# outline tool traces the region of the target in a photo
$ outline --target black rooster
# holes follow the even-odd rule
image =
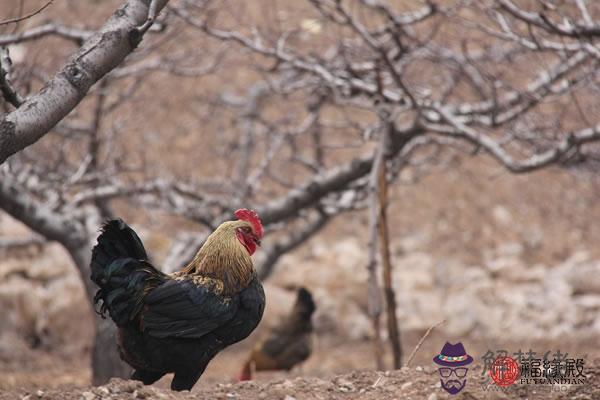
[[[255,329],[263,315],[265,300],[263,289],[257,277],[250,257],[256,249],[263,235],[262,225],[255,212],[243,209],[234,213],[239,220],[222,223],[208,238],[192,262],[181,271],[170,275],[162,273],[150,264],[144,246],[136,233],[121,220],[110,221],[105,224],[93,250],[91,265],[92,279],[100,288],[95,297],[96,302],[102,300],[101,313],[107,312],[119,328],[118,343],[122,359],[135,369],[132,378],[149,385],[171,371],[175,373],[170,387],[174,390],[191,390],[212,358],[224,348],[245,338]]]

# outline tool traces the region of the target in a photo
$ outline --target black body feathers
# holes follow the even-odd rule
[[[141,241],[137,235],[129,226],[119,219],[110,221],[104,224],[97,244],[92,251],[91,270],[91,278],[100,288],[93,300],[97,303],[102,300],[100,311],[101,315],[108,311],[109,315],[118,326],[122,326],[134,318],[141,310],[144,291],[150,280],[156,284],[163,280],[163,275],[147,262],[147,254]]]

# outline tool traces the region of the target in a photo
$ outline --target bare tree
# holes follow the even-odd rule
[[[9,157],[35,142],[50,131],[83,99],[94,84],[117,66],[136,48],[162,8],[166,5],[167,0],[154,0],[150,2],[131,0],[123,4],[97,32],[89,32],[50,23],[18,33],[0,35],[0,90],[7,104],[15,109],[0,115],[0,165]],[[55,166],[56,175],[48,177],[41,164],[29,164],[25,158],[3,167],[0,188],[0,208],[22,222],[39,235],[62,244],[68,251],[81,273],[88,297],[93,300],[95,289],[88,279],[88,269],[93,233],[101,218],[106,216],[106,209],[98,202],[96,208],[77,213],[73,207],[64,204],[58,199],[64,193],[53,188],[58,179],[62,179],[63,188],[77,182],[81,177],[76,175],[66,176],[70,171],[62,171]],[[51,79],[46,81],[40,92],[23,97],[11,82],[11,63],[7,46],[41,38],[48,35],[57,35],[81,45],[62,69]],[[129,376],[129,367],[120,360],[114,343],[115,330],[113,325],[97,319],[96,324],[97,333],[93,351],[94,383],[103,383],[113,376]],[[88,156],[85,164],[78,169],[80,176],[97,168],[97,138],[101,116],[105,112],[103,87],[101,83],[95,116],[89,127],[83,130],[91,136]],[[39,13],[51,3],[49,2],[35,13],[4,22],[15,23]],[[58,129],[71,130],[65,125]]]
[[[597,142],[600,138],[600,115],[593,99],[599,95],[600,9],[598,4],[582,1],[557,5],[542,1],[530,4],[483,0],[444,2],[425,0],[408,10],[384,1],[358,0],[308,0],[306,8],[292,16],[283,12],[267,23],[249,21],[246,25],[230,24],[231,14],[236,15],[232,4],[207,2],[200,7],[187,0],[175,5],[175,12],[190,25],[216,40],[255,55],[255,65],[267,82],[283,81],[301,97],[299,107],[311,107],[316,93],[320,95],[320,107],[329,109],[329,127],[319,123],[330,137],[335,135],[334,125],[344,130],[345,145],[349,148],[355,129],[364,132],[356,147],[367,147],[372,139],[389,131],[391,136],[387,150],[388,180],[393,181],[401,168],[424,168],[439,161],[443,155],[460,152],[469,154],[486,153],[511,172],[525,173],[554,164],[570,165],[597,158]],[[374,163],[373,155],[365,155],[337,169],[340,185],[333,189],[352,188],[355,198],[367,188],[365,180]],[[302,206],[301,199],[320,193],[310,182],[292,204]],[[252,121],[279,126],[274,118],[254,115]],[[375,121],[382,104],[390,111],[384,120]],[[307,182],[321,181],[330,171],[322,170]],[[374,321],[378,320],[376,301],[372,308]],[[370,286],[377,285],[371,270]],[[371,264],[375,263],[371,240]],[[370,289],[369,299],[377,298]]]

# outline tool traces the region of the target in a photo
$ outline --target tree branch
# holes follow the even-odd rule
[[[268,278],[273,271],[274,267],[281,256],[294,249],[303,243],[323,228],[330,220],[331,216],[323,212],[319,212],[317,217],[313,221],[309,221],[301,228],[295,229],[288,235],[284,237],[268,248],[264,250],[264,258],[257,269],[259,277],[263,280]]]
[[[65,26],[50,22],[19,33],[0,35],[0,45],[3,46],[35,40],[45,36],[52,35],[65,39],[73,41],[78,45],[82,45],[84,41],[93,35],[93,32]]]
[[[141,40],[143,33],[139,33],[136,28],[148,19],[148,6],[143,0],[129,0],[108,20],[101,30],[88,39],[84,45],[72,56],[70,60],[41,91],[29,98],[20,108],[0,118],[0,164],[13,154],[32,144],[41,138],[72,110],[85,96],[93,84],[121,63],[125,57],[135,49]],[[160,0],[156,6],[159,11],[165,6],[168,0]]]
[[[310,207],[330,193],[345,189],[352,182],[368,174],[371,170],[373,162],[373,155],[357,158],[345,164],[315,175],[304,184],[292,190],[288,194],[270,202],[257,210],[264,224],[279,222],[296,214],[301,210]],[[405,130],[395,131],[388,153],[389,158],[396,156],[411,139],[422,133],[422,127],[414,125]]]
[[[446,122],[447,121],[451,126],[451,128],[434,125],[427,125],[427,128],[435,132],[441,133],[463,138],[476,145],[481,147],[513,173],[523,173],[542,168],[558,161],[564,156],[575,148],[589,142],[600,140],[600,124],[574,132],[566,134],[564,139],[560,140],[557,144],[550,149],[522,160],[516,160],[495,140],[488,135],[479,133],[474,129],[466,125],[446,110],[442,108],[437,108],[437,110]]]
[[[49,242],[43,237],[35,235],[24,238],[4,238],[0,237],[0,250],[9,250],[28,247],[31,246],[41,246]]]
[[[524,22],[545,30],[556,35],[577,38],[593,38],[600,37],[600,24],[590,24],[589,19],[586,25],[573,24],[570,20],[560,24],[555,23],[544,14],[540,13],[528,12],[521,9],[509,0],[498,0],[500,7],[509,13],[514,17]]]
[[[73,246],[74,244],[79,243],[85,236],[83,226],[74,219],[65,217],[55,212],[31,196],[11,179],[5,175],[0,181],[0,208],[10,215],[14,218],[20,221],[33,231],[43,236],[49,240],[57,241],[65,245]]]
[[[40,13],[45,9],[52,4],[54,0],[49,0],[47,3],[37,10],[27,15],[20,17],[7,20],[3,21],[0,21],[0,26],[9,24],[13,23],[17,23],[24,20],[28,19]]]

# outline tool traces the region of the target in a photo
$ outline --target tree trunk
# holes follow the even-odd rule
[[[110,378],[117,377],[126,379],[130,377],[132,370],[130,366],[121,360],[117,346],[117,329],[114,323],[110,318],[102,319],[99,315],[95,315],[95,335],[91,359],[92,377],[92,381],[93,385],[100,385],[108,382]],[[91,257],[91,244],[86,242],[79,245],[75,248],[68,248],[69,252],[79,271],[93,312],[94,308],[93,299],[97,288],[91,280],[90,275],[89,264]]]
[[[95,234],[90,234],[85,226],[99,226],[100,215],[88,214],[89,219],[86,223],[57,214],[32,196],[27,195],[21,191],[19,186],[9,180],[2,180],[0,184],[0,208],[29,227],[38,234],[58,242],[66,249],[78,270],[88,298],[91,310],[93,310],[93,300],[97,288],[90,278],[90,271],[89,267],[92,246],[95,242]],[[104,383],[111,377],[129,377],[128,366],[121,361],[116,347],[115,334],[116,330],[111,320],[99,322],[99,316],[96,320],[96,336],[92,364],[94,383]]]
[[[104,319],[97,315],[95,319],[95,326],[96,330],[91,361],[92,371],[92,385],[101,385],[107,382],[113,377],[128,378],[131,374],[132,370],[130,366],[121,360],[116,343],[117,330],[113,321],[108,318]]]

